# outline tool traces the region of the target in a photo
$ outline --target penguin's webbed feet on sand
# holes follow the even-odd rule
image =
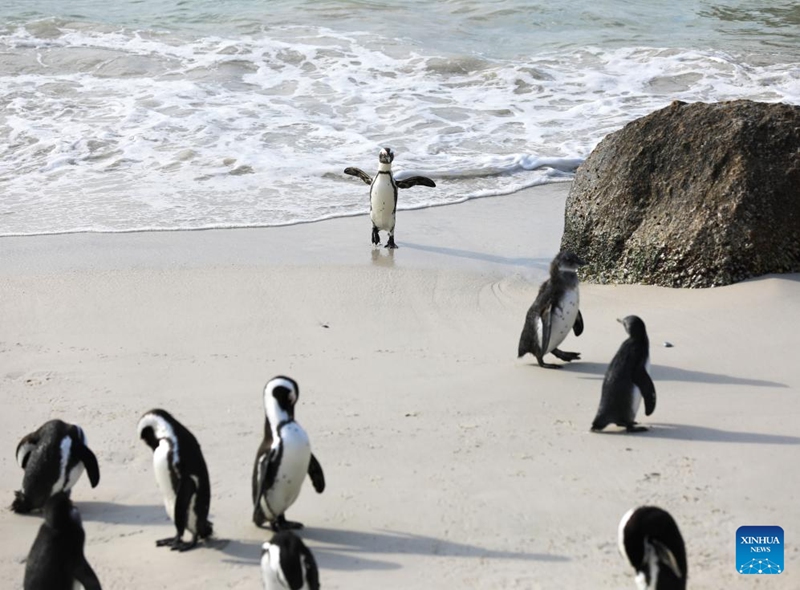
[[[389,249],[397,249],[398,247],[395,242],[394,240],[394,236],[390,235],[387,243],[385,247]]]
[[[634,422],[626,426],[626,431],[630,433],[634,433],[645,432],[649,431],[648,427],[640,425]]]
[[[286,520],[285,516],[281,515],[275,520],[270,523],[271,528],[275,532],[279,532],[285,530],[298,530],[304,528],[303,524],[299,522],[291,521]]]
[[[376,246],[380,246],[380,240],[379,233],[377,227],[373,226],[372,230],[371,239],[373,245]]]
[[[562,351],[558,349],[555,349],[550,352],[556,357],[565,362],[570,362],[576,360],[580,360],[580,353],[574,352]]]
[[[192,540],[188,542],[184,542],[182,539],[182,535],[177,535],[172,537],[161,539],[156,541],[156,547],[162,547],[167,546],[172,550],[182,552],[192,549],[197,545],[197,536],[193,534]]]
[[[542,358],[537,358],[538,363],[540,367],[550,369],[558,369],[562,368],[562,366],[557,364],[548,363],[544,362]]]

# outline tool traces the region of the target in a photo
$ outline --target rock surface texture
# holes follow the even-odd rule
[[[800,106],[741,101],[710,104],[678,102],[637,120],[603,139],[577,171],[566,205],[562,248],[575,252],[588,263],[581,274],[587,281],[652,284],[671,287],[706,287],[726,285],[766,273],[800,272]]]

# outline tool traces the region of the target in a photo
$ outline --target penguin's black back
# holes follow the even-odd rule
[[[633,421],[631,399],[631,395],[634,385],[633,377],[636,371],[645,366],[649,356],[649,341],[646,336],[637,335],[629,337],[623,342],[606,370],[602,386],[601,401],[593,428],[601,428],[610,423],[629,423]]]
[[[688,575],[685,545],[677,524],[671,515],[663,509],[653,506],[643,506],[634,510],[623,531],[625,552],[632,566],[638,571],[646,571],[645,543],[660,544],[667,549],[674,556],[676,564],[681,575],[677,575],[667,563],[660,563],[657,589],[662,590],[681,590],[685,588]]]
[[[43,507],[50,496],[53,486],[59,478],[61,469],[61,440],[68,435],[71,425],[56,419],[47,422],[29,436],[37,442],[35,448],[31,451],[26,463],[22,486],[22,490],[30,509],[38,509]],[[67,472],[78,462],[73,453],[67,466]]]
[[[100,589],[99,582],[84,557],[85,534],[78,514],[66,494],[58,493],[48,500],[44,509],[44,521],[39,530],[27,559],[24,580],[24,590],[73,590],[73,582],[76,578],[81,579],[86,590]]]

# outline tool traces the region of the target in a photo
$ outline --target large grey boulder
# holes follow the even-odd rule
[[[574,251],[588,263],[581,276],[588,281],[653,284],[674,287],[705,287],[725,285],[758,275],[800,271],[800,106],[739,101],[712,104],[679,102],[634,121],[603,139],[579,168],[567,199],[562,249]]]

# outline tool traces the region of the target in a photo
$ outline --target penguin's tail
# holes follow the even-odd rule
[[[198,524],[198,531],[197,533],[199,538],[204,539],[211,537],[213,534],[213,523],[207,520],[205,520],[202,524]]]
[[[13,512],[20,514],[26,514],[32,511],[32,507],[30,503],[22,491],[15,491],[15,497],[10,507]]]

